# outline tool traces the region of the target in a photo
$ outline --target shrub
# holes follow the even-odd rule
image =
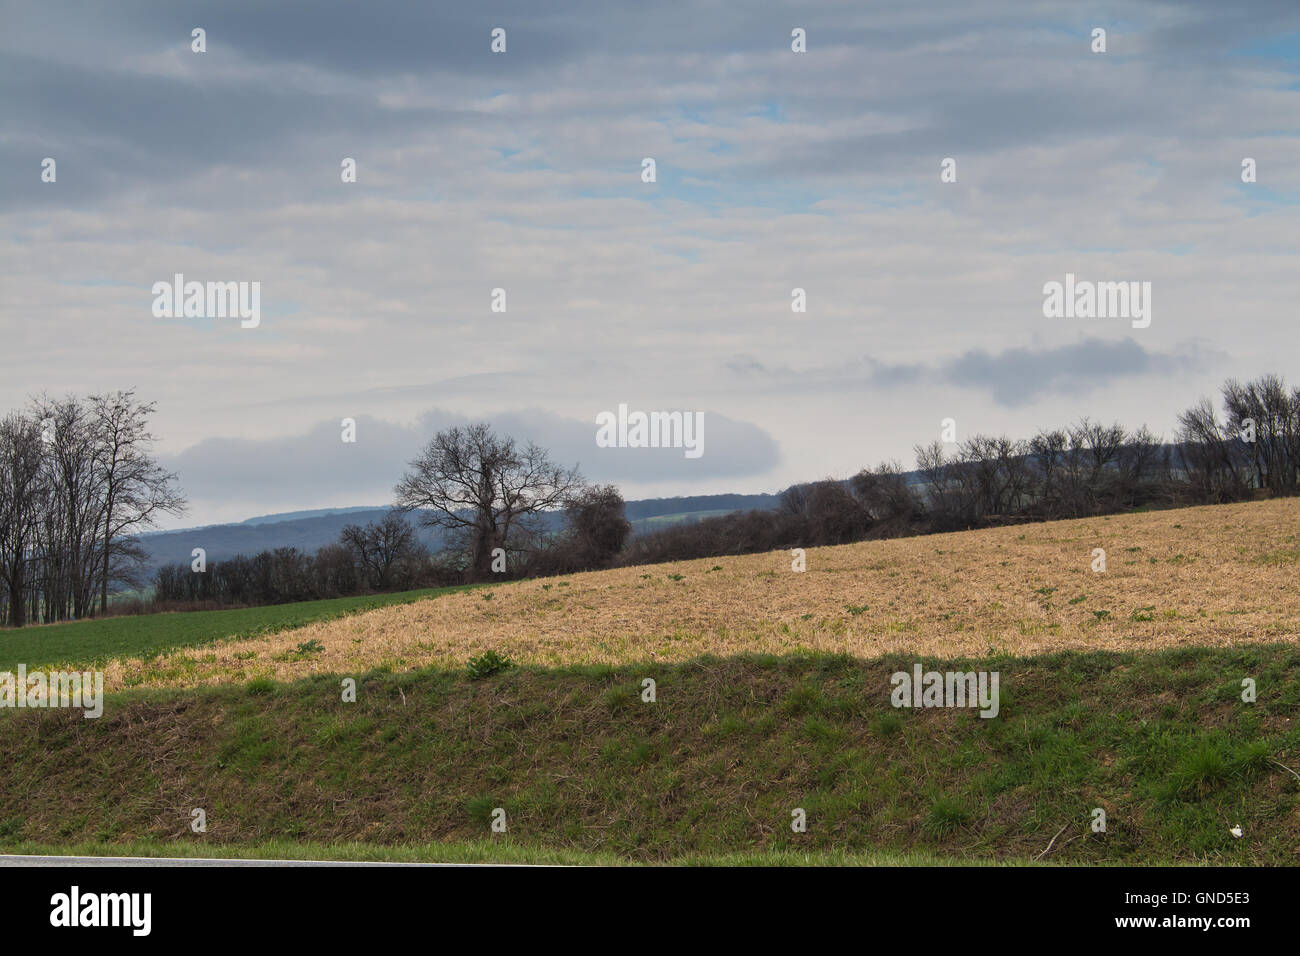
[[[468,661],[467,673],[470,680],[480,680],[514,666],[514,662],[510,658],[499,655],[495,650],[489,650],[483,654]]]

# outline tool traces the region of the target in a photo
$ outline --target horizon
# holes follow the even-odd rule
[[[196,530],[212,527],[245,525],[251,522],[275,523],[354,512],[364,512],[388,510],[398,507],[391,502],[367,505],[339,505],[250,515],[226,521],[195,525],[177,525],[173,527],[158,527],[141,533],[141,536]],[[776,489],[751,492],[722,491],[705,494],[669,494],[625,499],[626,504],[636,504],[648,502],[683,500],[704,497],[762,496],[777,497],[790,488],[809,485],[822,480],[848,481],[849,477],[831,478],[807,478]],[[903,475],[908,476],[918,474],[918,468],[904,468]],[[1162,444],[1163,448],[1172,449],[1177,447],[1176,443],[1167,441]],[[275,522],[263,521],[263,519],[279,519]]]

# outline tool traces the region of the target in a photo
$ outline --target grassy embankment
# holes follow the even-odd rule
[[[0,713],[0,759],[13,770],[0,787],[0,846],[6,849],[539,862],[1023,862],[1035,859],[1102,863],[1300,863],[1300,701],[1295,502],[1263,502],[809,550],[807,573],[791,573],[785,552],[513,583],[242,640],[110,664],[112,695],[99,721],[62,711]],[[998,670],[1002,695],[996,719],[957,709],[897,710],[889,704],[890,674],[921,661],[928,670]],[[474,681],[464,661],[490,647],[522,664]],[[340,701],[342,677],[358,678],[357,703]],[[1091,548],[1107,548],[1108,572],[1091,573]],[[190,832],[191,812],[206,809],[208,833]],[[807,811],[807,833],[790,830],[796,807]],[[496,807],[506,811],[507,833],[490,832]],[[1258,701],[1241,700],[1243,678],[1256,681]],[[1094,808],[1106,810],[1106,833],[1090,828]],[[657,681],[655,703],[641,700],[644,678]]]

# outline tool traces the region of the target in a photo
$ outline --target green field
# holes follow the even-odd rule
[[[340,701],[340,675],[320,674],[289,684],[264,680],[186,690],[132,690],[109,696],[103,718],[89,721],[73,710],[0,712],[0,763],[21,770],[0,784],[0,848],[102,847],[108,853],[141,846],[163,853],[255,855],[290,844],[320,856],[348,852],[385,858],[414,854],[564,861],[705,862],[891,862],[925,860],[1022,863],[1044,861],[1109,864],[1290,864],[1300,863],[1300,783],[1290,770],[1300,766],[1300,648],[1281,644],[1134,653],[1104,652],[921,661],[928,670],[997,670],[1001,676],[1000,714],[991,720],[953,709],[897,710],[889,703],[889,674],[911,668],[912,656],[868,660],[827,655],[708,657],[679,664],[507,669],[474,681],[462,670],[375,671],[358,677],[357,703]],[[657,702],[645,704],[640,695],[644,677],[657,680]],[[490,824],[496,807],[506,813],[507,833],[493,837]],[[207,812],[207,833],[188,830],[195,807]],[[1241,701],[1241,679],[1257,682],[1258,701]],[[791,831],[793,809],[807,812],[807,832]],[[1105,833],[1090,828],[1095,807],[1107,812]]]
[[[122,657],[147,657],[181,647],[193,647],[228,638],[249,637],[295,628],[317,621],[344,616],[387,605],[408,603],[464,589],[460,586],[351,597],[240,609],[124,616],[14,629],[0,630],[0,671],[11,670],[21,663],[30,669],[77,665],[83,667]]]
[[[679,523],[697,521],[707,518],[722,516],[733,513],[735,509],[711,509],[687,512],[680,512],[654,516],[638,519],[632,522],[635,532],[639,534],[647,533],[662,529]]]

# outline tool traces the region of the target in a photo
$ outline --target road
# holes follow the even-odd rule
[[[279,860],[210,858],[110,857],[12,855],[0,854],[0,867],[118,867],[129,866],[152,867],[207,867],[211,866],[254,867],[466,867],[498,866],[503,864],[416,863],[349,861]]]

